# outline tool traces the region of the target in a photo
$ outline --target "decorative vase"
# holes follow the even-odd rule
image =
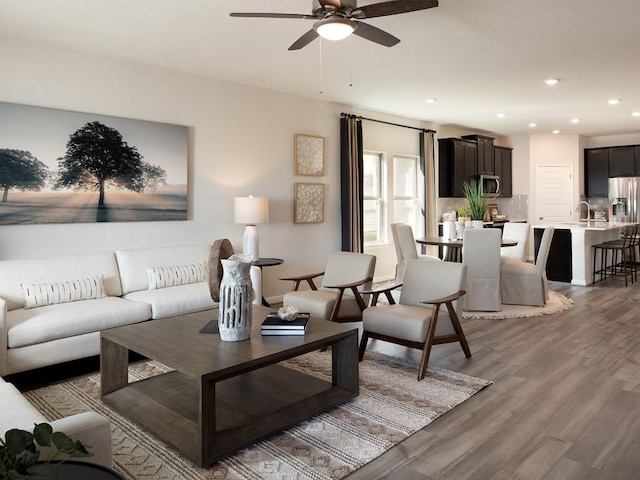
[[[236,254],[221,262],[223,267],[223,277],[220,284],[220,299],[218,323],[220,338],[225,341],[241,341],[249,339],[251,331],[253,290],[250,274],[250,270],[252,263],[251,257],[247,255]]]
[[[483,220],[472,220],[471,222],[474,229],[481,229],[484,227],[484,223]]]

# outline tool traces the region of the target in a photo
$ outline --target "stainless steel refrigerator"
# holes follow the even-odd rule
[[[640,177],[618,177],[609,179],[610,220],[616,222],[640,222]]]

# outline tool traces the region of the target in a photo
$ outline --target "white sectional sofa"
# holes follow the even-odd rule
[[[209,263],[217,265],[218,258],[211,258],[212,244],[149,248],[34,259],[21,259],[0,261],[0,376],[100,354],[100,331],[108,328],[214,308],[218,305],[210,296],[208,277],[199,282],[150,290],[147,269],[158,267],[168,267],[205,262],[209,271]],[[104,298],[95,298],[26,308],[25,285],[46,286],[55,283],[94,278],[101,275],[105,294]],[[254,288],[254,303],[259,305],[261,300],[261,277],[259,268],[252,266],[251,275]]]
[[[210,277],[219,273],[219,240],[212,244],[138,249],[45,258],[0,261],[0,436],[13,427],[32,431],[34,424],[48,421],[20,393],[13,385],[5,381],[2,376],[100,354],[100,331],[108,328],[214,308],[219,304],[212,299],[209,287]],[[111,429],[107,419],[93,412],[87,412],[50,422],[55,431],[61,431],[91,447],[94,456],[83,460],[111,467]],[[148,269],[167,271],[186,265],[199,265],[205,263],[205,278],[196,282],[151,289]],[[254,303],[260,305],[262,299],[260,268],[252,267],[251,274],[254,290]],[[50,289],[56,294],[43,300],[42,292]],[[229,254],[230,244],[226,240],[225,257]],[[72,290],[82,284],[81,293]],[[73,301],[67,298],[87,298]]]

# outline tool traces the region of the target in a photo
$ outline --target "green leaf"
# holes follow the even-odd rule
[[[35,452],[35,446],[33,443],[33,435],[25,430],[15,429],[11,429],[5,433],[5,438],[7,453],[10,456],[17,456],[24,451]]]
[[[34,429],[33,435],[38,445],[47,447],[51,446],[51,441],[53,433],[53,430],[50,424],[45,423],[41,423],[36,425]]]

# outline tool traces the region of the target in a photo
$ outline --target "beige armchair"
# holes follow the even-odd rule
[[[408,260],[406,266],[404,280],[398,304],[370,306],[363,313],[363,333],[360,345],[360,360],[363,358],[369,338],[382,340],[422,350],[422,356],[418,373],[418,380],[422,380],[426,373],[431,349],[433,345],[455,342],[459,342],[467,358],[472,356],[459,320],[462,314],[462,297],[465,292],[466,266],[460,263],[444,262],[428,262],[417,260]]]
[[[501,287],[502,303],[507,304],[541,306],[545,306],[548,298],[548,288],[545,271],[548,256],[554,231],[554,227],[548,227],[544,229],[535,265],[524,262],[510,262],[501,265]]]
[[[415,239],[411,225],[400,223],[395,223],[390,225],[392,233],[397,257],[396,274],[396,282],[401,283],[403,280],[406,262],[413,259],[432,260],[440,261],[438,257],[430,255],[418,254]]]
[[[482,229],[465,229],[463,240],[463,262],[467,267],[467,282],[466,287],[467,293],[464,299],[464,309],[468,311],[501,311],[500,278],[500,259],[501,231],[496,228],[484,228]]]
[[[366,308],[367,296],[360,295],[360,290],[370,289],[375,267],[376,257],[368,254],[348,252],[336,252],[329,255],[324,272],[280,279],[294,282],[293,291],[286,293],[283,299],[283,306],[293,306],[301,312],[309,312],[311,316],[337,322],[361,321],[362,311]],[[310,290],[299,290],[300,285],[305,281],[308,285]],[[319,288],[315,284],[314,280],[322,275],[322,282]]]

